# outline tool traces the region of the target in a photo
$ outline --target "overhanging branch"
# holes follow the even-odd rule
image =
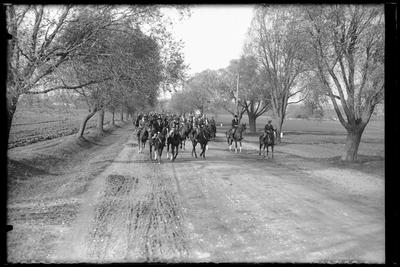
[[[66,85],[63,81],[64,85],[62,85],[54,87],[41,91],[29,91],[24,94],[42,94],[47,93],[51,91],[62,89],[78,89],[89,85],[103,82],[110,79],[111,78],[107,78],[99,81],[92,81],[82,84],[74,86],[72,86]]]

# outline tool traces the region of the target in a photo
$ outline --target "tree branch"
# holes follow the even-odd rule
[[[110,78],[108,78],[98,81],[92,81],[82,84],[74,86],[72,86],[66,85],[63,81],[64,85],[62,85],[54,87],[41,91],[29,91],[24,94],[41,94],[48,93],[48,92],[60,89],[77,89],[93,84],[95,84],[103,82],[107,80],[110,80]]]

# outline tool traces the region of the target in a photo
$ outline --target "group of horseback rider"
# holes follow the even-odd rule
[[[186,114],[168,114],[160,113],[150,112],[146,114],[140,112],[135,122],[135,126],[138,130],[142,130],[146,126],[152,125],[153,131],[153,136],[150,137],[153,138],[165,127],[168,126],[169,130],[169,135],[173,132],[177,130],[182,126],[186,124],[190,125],[192,130],[190,134],[194,134],[199,129],[204,127],[209,126],[212,132],[216,133],[216,124],[215,120],[213,116],[209,119],[205,114],[200,114],[196,115],[192,113]]]
[[[160,148],[160,157],[165,143],[167,146],[167,158],[168,156],[169,146],[172,145],[172,151],[173,155],[176,147],[174,159],[177,154],[177,146],[185,147],[185,141],[187,137],[192,141],[193,147],[192,153],[197,157],[195,149],[197,143],[200,143],[202,151],[201,155],[204,157],[207,142],[216,136],[216,124],[214,118],[208,119],[205,114],[168,114],[151,112],[146,114],[140,113],[134,123],[137,130],[139,149],[140,154],[148,138],[150,145],[150,155],[152,150],[153,145]],[[237,151],[237,142],[239,142],[239,150],[241,151],[242,146],[241,142],[242,138],[242,134],[245,129],[245,124],[240,124],[238,117],[235,114],[232,120],[231,129],[226,133],[229,147],[231,150],[232,142],[235,141],[235,151]],[[276,132],[270,119],[265,126],[263,135],[260,136],[260,154],[262,145],[266,146],[268,155],[268,146],[272,146],[272,152],[275,141],[275,136]]]
[[[266,138],[268,134],[272,140],[273,143],[275,143],[275,139],[276,129],[274,128],[272,124],[272,120],[268,120],[267,124],[264,127],[263,139],[264,138]],[[237,115],[235,114],[231,124],[231,134],[234,135],[239,125],[239,121]]]

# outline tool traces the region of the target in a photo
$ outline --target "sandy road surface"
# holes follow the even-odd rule
[[[331,168],[280,151],[277,146],[274,159],[261,160],[255,150],[256,145],[246,144],[242,154],[227,151],[227,147],[221,136],[217,137],[220,142],[211,142],[205,159],[193,159],[188,151],[181,151],[174,163],[167,161],[163,153],[164,162],[160,165],[150,162],[147,154],[139,154],[133,135],[124,146],[119,154],[105,170],[93,180],[85,196],[75,220],[68,231],[64,231],[59,244],[50,259],[59,262],[125,262],[158,261],[197,262],[201,261],[228,262],[384,262],[384,183],[382,178],[355,171]]]

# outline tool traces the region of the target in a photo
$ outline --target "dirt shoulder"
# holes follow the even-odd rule
[[[129,136],[129,126],[125,124],[121,124],[106,128],[104,134],[97,134],[94,130],[83,138],[78,140],[73,136],[60,138],[8,150],[8,194],[7,203],[8,213],[7,220],[14,228],[12,232],[8,233],[7,243],[8,251],[8,261],[15,262],[46,261],[59,240],[60,235],[67,229],[72,221],[76,219],[77,213],[82,203],[82,198],[86,193],[92,180],[107,167],[122,148]]]

